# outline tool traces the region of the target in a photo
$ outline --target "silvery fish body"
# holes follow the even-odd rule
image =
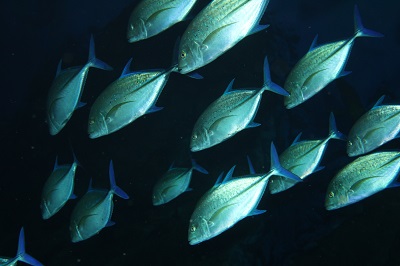
[[[21,228],[19,236],[18,249],[17,255],[13,258],[4,257],[0,257],[0,266],[16,266],[19,260],[27,264],[35,266],[43,266],[43,264],[42,264],[34,258],[25,252],[25,243],[24,228]]]
[[[343,207],[352,204],[370,196],[392,185],[400,169],[400,152],[380,152],[367,155],[358,158],[346,166],[335,175],[328,186],[325,202],[325,206],[327,210],[331,210]]]
[[[88,124],[88,132],[90,138],[96,138],[102,136],[107,135],[120,129],[147,113],[154,112],[162,108],[155,107],[155,103],[166,84],[171,70],[154,70],[126,73],[129,70],[130,60],[120,78],[112,83],[100,94],[91,107]]]
[[[111,189],[107,191],[102,189],[93,189],[89,186],[89,191],[82,197],[76,205],[72,213],[70,223],[70,233],[72,242],[78,242],[87,239],[96,234],[105,227],[112,224],[111,219],[113,208],[113,195],[115,194],[124,199],[128,199],[130,197],[115,184],[113,167],[111,161],[110,166],[110,177]]]
[[[194,245],[212,238],[220,234],[234,225],[239,221],[248,216],[260,214],[266,212],[255,209],[264,193],[269,177],[276,174],[300,180],[297,176],[284,169],[280,166],[275,148],[271,143],[271,170],[266,174],[252,174],[231,179],[231,175],[233,171],[234,167],[229,172],[222,183],[218,183],[211,189],[199,200],[191,217],[189,226],[188,239],[190,244]]]
[[[190,11],[197,0],[142,0],[135,8],[132,12],[129,19],[127,31],[127,38],[130,43],[148,38],[157,34],[163,31],[184,19]]]
[[[355,156],[367,153],[373,150],[398,136],[400,129],[400,105],[385,105],[379,106],[375,105],[374,107],[358,119],[351,129],[349,135],[347,146],[347,154],[350,156]]]
[[[188,190],[189,185],[191,178],[193,168],[173,168],[163,175],[161,179],[157,182],[153,189],[153,205],[156,206],[166,203],[177,197],[179,195]]]
[[[190,72],[203,66],[214,60],[225,52],[249,34],[266,28],[266,26],[256,27],[264,12],[270,0],[214,0],[204,8],[191,22],[182,36],[179,47],[178,66],[178,71],[183,74]]]
[[[47,219],[51,217],[61,209],[69,199],[75,198],[75,195],[73,195],[74,183],[75,176],[77,165],[78,165],[75,160],[72,165],[57,165],[57,159],[53,171],[45,183],[42,192],[41,204],[42,216],[43,219]]]
[[[260,103],[261,93],[259,93],[255,90],[236,90],[220,97],[214,102],[201,114],[194,127],[191,140],[191,152],[199,151],[216,145],[233,136],[240,131],[246,128],[248,124],[252,121]]]
[[[329,139],[335,139],[346,140],[345,136],[340,132],[337,129],[333,113],[331,113],[329,123],[329,134],[325,139],[317,140],[310,140],[298,141],[301,134],[299,134],[291,146],[286,149],[279,157],[282,167],[283,167],[303,179],[316,171],[320,170],[319,164],[327,147]],[[289,189],[298,182],[292,179],[288,179],[280,176],[271,176],[269,184],[269,189],[272,195],[273,194]]]
[[[176,168],[172,167],[158,180],[153,189],[153,205],[156,206],[164,204],[172,200],[180,195],[186,191],[190,191],[189,185],[191,180],[193,169],[205,174],[209,174],[207,171],[192,160],[192,168]]]
[[[349,73],[343,70],[345,66],[355,39],[362,36],[369,37],[381,37],[381,34],[365,28],[363,27],[357,7],[355,7],[354,15],[355,25],[355,34],[349,39],[326,44],[315,47],[316,38],[314,41],[309,51],[294,67],[287,77],[284,87],[290,94],[284,101],[286,108],[290,109],[302,103],[313,96],[327,86],[331,82],[336,79]]]
[[[56,76],[50,88],[48,95],[46,107],[47,107],[47,112],[46,112],[49,129],[51,135],[55,135],[61,131],[71,117],[75,109],[76,109],[83,105],[80,101],[90,66],[106,70],[111,70],[112,68],[95,57],[93,37],[91,39],[90,43],[89,60],[83,67],[73,67],[61,70],[61,61],[59,63]]]
[[[287,92],[277,85],[270,81],[269,67],[267,58],[264,59],[264,84],[262,88],[254,90],[237,90],[231,91],[233,80],[228,86],[224,94],[210,105],[200,116],[196,122],[192,133],[190,147],[193,152],[202,150],[216,145],[233,136],[237,133],[246,128],[254,127],[260,125],[253,121],[258,109],[262,95],[265,90],[269,90],[279,94],[287,96]]]

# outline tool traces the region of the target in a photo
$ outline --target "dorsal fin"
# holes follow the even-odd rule
[[[130,58],[124,68],[121,74],[120,78],[130,73],[130,68],[132,60],[132,58]]]
[[[310,47],[308,51],[309,52],[310,52],[316,48],[317,46],[318,33],[314,38]]]
[[[372,109],[373,109],[380,106],[383,101],[385,97],[385,95],[382,95],[374,105]]]
[[[249,156],[247,156],[247,158],[249,169],[250,174],[255,174],[255,171],[252,163]]]
[[[299,142],[300,140],[300,138],[302,134],[302,132],[300,132],[296,137],[292,143],[291,146],[292,146]]]
[[[231,178],[232,180],[232,175],[236,166],[235,164],[228,172],[222,182],[222,184],[227,183]]]
[[[232,79],[230,83],[228,85],[223,94],[226,94],[232,91],[233,84],[235,79]]]
[[[224,172],[221,172],[216,181],[214,185],[214,187],[215,187],[219,186],[222,182],[222,177],[223,179]]]

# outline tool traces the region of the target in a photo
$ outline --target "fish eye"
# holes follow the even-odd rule
[[[181,53],[180,52],[180,56],[182,59],[186,58],[186,54],[187,55],[185,51],[183,49]]]
[[[93,125],[95,123],[94,119],[90,119],[92,120],[89,120],[89,125]]]
[[[192,225],[190,228],[190,232],[195,232],[197,228],[195,227],[197,226]]]
[[[195,134],[193,135],[192,136],[192,140],[196,140],[197,139],[197,135]]]
[[[353,145],[351,141],[348,141],[348,146],[352,146]]]
[[[328,196],[330,197],[328,198],[333,198],[334,196],[334,192],[331,191]]]

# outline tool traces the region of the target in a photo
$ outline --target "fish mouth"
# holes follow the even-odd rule
[[[192,245],[196,245],[200,243],[201,242],[203,242],[201,240],[197,239],[189,239],[189,244]]]

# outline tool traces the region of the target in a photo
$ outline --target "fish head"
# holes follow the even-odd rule
[[[325,200],[325,208],[328,210],[332,210],[340,208],[348,205],[351,204],[347,191],[345,188],[337,184],[333,184],[328,187],[328,189]]]
[[[98,115],[94,115],[90,114],[88,124],[88,133],[90,138],[92,139],[97,138],[101,136],[106,135],[109,133],[107,122],[104,116],[100,113]]]
[[[65,116],[63,112],[55,111],[53,112],[48,112],[47,117],[47,121],[49,128],[49,133],[53,136],[59,133],[64,126],[65,126],[69,119],[69,116]]]
[[[356,136],[349,139],[347,143],[347,155],[351,157],[363,154],[366,152],[365,149],[366,140],[361,139],[359,136]]]
[[[54,214],[51,210],[49,202],[45,199],[42,199],[40,206],[40,207],[42,211],[42,217],[44,220],[48,219]]]
[[[132,43],[141,40],[146,39],[148,34],[147,33],[147,28],[145,22],[142,18],[133,18],[135,19],[130,19],[127,30],[127,38],[129,43]]]
[[[196,128],[196,126],[191,137],[190,148],[192,152],[203,150],[210,147],[211,145],[210,137],[213,133],[203,127]]]
[[[165,201],[164,197],[161,193],[154,191],[153,194],[152,198],[153,206],[157,206],[161,205],[165,203]]]
[[[180,45],[179,49],[178,60],[178,70],[181,74],[185,74],[190,72],[204,65],[203,54],[203,52],[201,46],[198,42],[194,41],[190,43],[184,42],[184,43]]]
[[[86,239],[86,237],[85,239],[81,233],[81,229],[76,221],[71,221],[70,227],[69,227],[71,239],[72,242],[75,243]]]
[[[284,98],[284,104],[287,109],[292,109],[306,100],[304,96],[303,91],[307,88],[302,87],[296,82],[286,82],[284,88],[291,94],[285,97]]]
[[[204,218],[202,216],[198,216],[194,218],[192,217],[190,220],[189,225],[188,236],[188,240],[190,245],[195,245],[211,238],[210,227],[211,225],[212,227],[212,223],[208,221]]]

